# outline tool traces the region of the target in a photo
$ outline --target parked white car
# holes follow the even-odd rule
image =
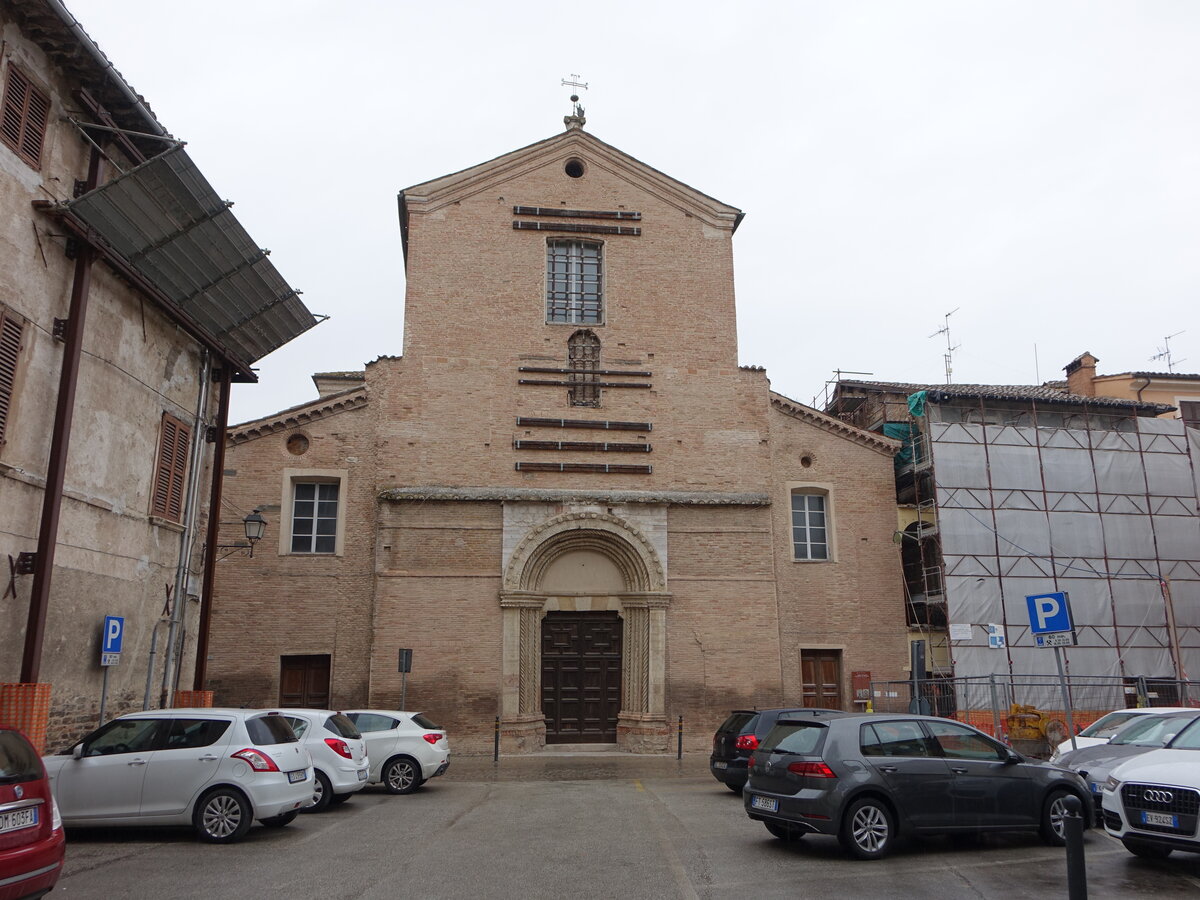
[[[122,825],[192,825],[201,841],[227,843],[242,839],[255,819],[272,828],[287,825],[312,798],[313,777],[310,757],[284,717],[257,710],[204,708],[155,710],[126,715],[110,721],[61,754],[43,758],[65,826]]]
[[[1104,825],[1109,834],[1120,839],[1131,853],[1144,858],[1164,858],[1177,849],[1200,853],[1200,720],[1196,720],[1176,736],[1170,748],[1154,750],[1133,758],[1114,769],[1108,777],[1102,791]]]
[[[353,722],[342,713],[329,710],[284,708],[277,711],[287,720],[311,756],[314,773],[311,802],[302,812],[320,812],[332,804],[344,802],[367,784],[369,762],[366,744]]]
[[[383,710],[357,710],[346,712],[346,716],[354,722],[366,741],[371,762],[369,779],[370,783],[382,783],[391,794],[410,794],[431,778],[444,774],[448,770],[450,751],[446,732],[420,713]]]
[[[1134,718],[1140,716],[1176,712],[1195,712],[1195,708],[1185,707],[1139,707],[1117,710],[1107,713],[1077,734],[1074,748],[1070,738],[1058,744],[1050,758],[1051,764],[1058,764],[1062,755],[1075,749],[1081,749],[1106,743],[1120,730]]]

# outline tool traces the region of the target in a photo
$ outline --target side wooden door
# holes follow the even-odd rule
[[[281,656],[280,683],[280,706],[286,707],[328,709],[330,700],[330,655],[307,655],[303,656]]]
[[[803,706],[832,709],[842,709],[841,690],[841,652],[826,650],[801,650],[801,657],[803,700]]]

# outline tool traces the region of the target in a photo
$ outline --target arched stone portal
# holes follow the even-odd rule
[[[670,741],[665,712],[666,609],[670,601],[663,564],[653,545],[639,529],[623,518],[599,512],[576,512],[555,516],[527,530],[515,547],[506,564],[500,602],[503,612],[503,650],[501,703],[502,737],[508,751],[539,750],[546,742],[546,724],[541,710],[542,621],[548,612],[616,612],[622,620],[621,704],[617,727],[617,743],[626,750],[665,751]]]

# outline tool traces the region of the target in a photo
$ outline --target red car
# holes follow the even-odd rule
[[[0,726],[0,900],[24,900],[41,897],[54,887],[61,873],[65,851],[63,827],[44,767],[38,753],[21,732]]]

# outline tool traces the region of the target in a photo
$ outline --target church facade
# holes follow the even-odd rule
[[[381,356],[359,371],[317,374],[318,400],[230,429],[223,494],[230,510],[261,509],[272,527],[253,555],[222,560],[214,593],[209,683],[219,704],[405,707],[435,717],[466,751],[489,749],[497,726],[506,753],[553,745],[604,744],[651,752],[672,749],[681,716],[687,747],[701,748],[730,708],[787,704],[863,708],[863,672],[878,680],[902,678],[907,656],[899,554],[894,542],[893,441],[848,425],[773,391],[764,370],[737,364],[732,240],[743,214],[600,141],[569,116],[566,132],[457,173],[407,188],[399,197],[407,283],[403,356]],[[401,649],[411,650],[411,672],[399,672]]]

